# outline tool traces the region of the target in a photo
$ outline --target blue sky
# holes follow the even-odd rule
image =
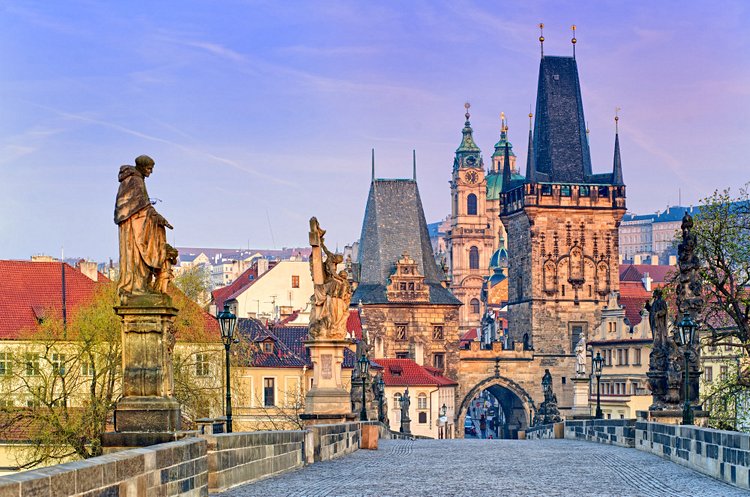
[[[747,153],[750,143],[750,9],[744,1],[591,1],[563,2],[417,1],[341,2],[187,1],[175,2],[0,2],[0,258],[25,258],[37,253],[74,255],[102,260],[117,255],[117,231],[112,219],[118,167],[145,153],[156,159],[156,170],[148,182],[149,194],[163,201],[156,206],[176,228],[168,237],[178,245],[240,247],[300,246],[306,244],[307,219],[315,214],[329,233],[328,242],[342,245],[358,238],[370,179],[370,148],[375,147],[378,177],[410,177],[412,148],[417,149],[419,186],[429,222],[449,213],[449,182],[454,150],[460,142],[465,100],[470,101],[475,138],[487,160],[498,137],[500,111],[506,112],[519,163],[525,164],[529,106],[535,102],[539,53],[537,23],[545,22],[546,54],[570,55],[570,24],[577,24],[577,54],[595,172],[611,171],[615,107],[620,107],[620,136],[629,209],[647,213],[677,202],[679,191],[688,206],[717,188],[736,187],[750,180]]]

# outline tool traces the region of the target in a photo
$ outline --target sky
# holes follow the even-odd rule
[[[440,220],[450,212],[449,184],[454,153],[460,143],[465,101],[470,101],[474,137],[488,163],[500,130],[499,112],[505,112],[519,164],[525,165],[529,106],[535,104],[540,53],[538,24],[543,21],[546,55],[571,55],[571,24],[578,26],[576,51],[595,173],[612,171],[615,107],[619,107],[620,144],[630,212],[653,212],[674,204],[693,205],[716,189],[736,188],[749,181],[750,117],[750,3],[743,1],[400,1],[212,1],[114,2],[0,1],[0,258],[26,259],[35,254],[77,256],[103,261],[117,256],[117,229],[112,220],[118,169],[143,153],[155,158],[156,167],[146,186],[158,209],[175,228],[167,237],[176,246],[276,248],[307,245],[308,217],[317,216],[332,248],[359,238],[370,179],[370,149],[375,148],[377,177],[411,177],[412,148],[416,150],[418,183],[428,222]]]

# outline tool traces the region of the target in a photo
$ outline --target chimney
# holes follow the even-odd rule
[[[633,257],[633,264],[638,265],[640,265],[642,262],[642,256],[639,254],[634,254]]]
[[[644,286],[644,288],[647,292],[651,292],[652,290],[652,281],[653,281],[648,272],[644,272],[643,275],[642,282]]]
[[[268,271],[269,267],[269,263],[268,259],[262,258],[261,258],[257,260],[257,274],[259,278],[262,274],[263,274]]]
[[[668,264],[671,266],[676,266],[677,264],[677,257],[674,255],[670,255],[668,259]]]
[[[96,262],[90,261],[80,260],[77,265],[77,269],[85,276],[94,281],[98,281],[98,266]]]
[[[659,265],[659,256],[657,255],[652,255],[651,258],[651,265]]]

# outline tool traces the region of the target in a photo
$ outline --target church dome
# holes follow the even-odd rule
[[[491,173],[486,176],[487,186],[487,200],[498,200],[502,191],[502,184],[503,180],[501,171],[496,173]],[[512,181],[519,180],[525,181],[525,177],[514,172],[511,176]]]
[[[508,255],[506,250],[503,246],[494,252],[490,260],[489,269],[493,270],[497,268],[506,268],[508,264]]]

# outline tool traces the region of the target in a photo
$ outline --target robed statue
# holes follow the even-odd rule
[[[113,221],[119,226],[119,270],[118,291],[124,303],[128,296],[165,293],[172,276],[171,267],[176,261],[177,251],[166,243],[166,228],[173,229],[168,221],[156,211],[149,198],[144,179],[149,177],[154,168],[154,160],[145,155],[140,155],[135,161],[135,167],[128,165],[121,166],[118,178],[120,184],[117,195]]]
[[[352,292],[346,271],[337,271],[337,266],[343,262],[343,257],[339,254],[335,254],[329,251],[324,242],[325,230],[321,229],[316,218],[312,217],[310,221],[310,227],[309,238],[312,249],[310,259],[310,266],[314,287],[314,292],[312,296],[309,334],[311,339],[344,339],[346,335],[346,324],[349,313],[349,306]]]
[[[576,376],[586,376],[586,342],[585,335],[582,333],[578,342],[575,349],[576,357]]]

